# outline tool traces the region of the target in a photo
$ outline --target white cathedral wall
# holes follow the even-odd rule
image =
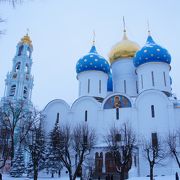
[[[173,110],[173,104],[163,92],[156,90],[149,90],[141,93],[137,98],[135,103],[136,103],[137,112],[138,124],[139,133],[150,137],[152,132],[157,132],[162,133],[164,134],[169,132],[169,131],[174,125],[173,120],[174,122],[173,114],[172,116]],[[154,107],[154,117],[152,117],[152,112],[151,108],[152,104]]]
[[[92,71],[86,71],[82,72],[77,75],[77,79],[79,80],[79,97],[85,96],[89,96],[104,97],[102,98],[106,97],[107,93],[107,85],[108,75],[105,73],[101,71],[96,71],[90,70]]]
[[[51,130],[52,130],[55,124],[57,117],[57,113],[59,113],[59,118],[60,124],[64,123],[69,122],[69,116],[68,116],[70,109],[69,105],[63,100],[58,99],[54,99],[56,100],[53,100],[47,104],[43,111],[43,112],[45,115],[45,121],[44,126],[47,133]]]
[[[73,104],[71,108],[70,116],[72,126],[76,126],[77,124],[81,124],[86,123],[90,126],[89,127],[94,129],[97,135],[97,137],[100,136],[101,132],[101,131],[99,128],[101,123],[99,119],[100,107],[101,105],[95,98],[91,97],[82,97],[78,99],[73,103]],[[87,117],[85,114],[87,111]]]
[[[142,64],[142,65],[138,67],[136,71],[137,71],[138,79],[138,85],[139,93],[140,93],[145,90],[150,89],[157,89],[162,91],[171,92],[170,78],[169,73],[170,69],[170,65],[166,63],[150,62],[148,63]]]
[[[112,70],[113,87],[113,91],[115,92],[119,92],[127,94],[130,96],[136,96],[137,94],[137,76],[135,73],[135,67],[134,67],[132,58],[125,58],[123,59],[118,59],[114,62],[113,62],[111,66]]]
[[[143,142],[143,138],[145,138],[151,141],[151,133],[157,133],[162,140],[166,140],[165,139],[170,131],[174,130],[177,126],[175,119],[174,109],[173,104],[164,93],[157,90],[149,90],[141,93],[137,98],[135,104],[137,111],[138,122],[139,140]],[[155,175],[162,175],[173,174],[177,169],[176,170],[176,165],[173,159],[169,157],[165,160],[164,164],[168,164],[168,166],[157,166],[155,171]],[[149,165],[147,164],[147,160],[143,157],[143,152],[140,144],[140,176],[145,176],[149,174]],[[154,105],[155,115],[153,119],[151,109],[151,105]]]
[[[157,132],[161,136],[166,136],[169,131],[176,128],[180,124],[178,120],[180,116],[180,108],[174,109],[173,104],[163,92],[156,90],[148,90],[141,93],[134,102],[131,98],[128,97],[132,104],[132,107],[128,108],[119,108],[119,120],[116,119],[116,109],[104,109],[104,104],[109,97],[120,94],[116,93],[110,95],[106,98],[102,104],[98,102],[95,98],[86,96],[78,98],[72,105],[71,108],[62,100],[55,100],[51,102],[45,107],[44,111],[46,115],[46,120],[45,124],[48,131],[53,128],[57,117],[57,113],[61,114],[60,115],[60,123],[63,124],[69,122],[72,126],[72,127],[80,123],[88,123],[89,126],[94,129],[98,138],[96,147],[92,152],[102,152],[102,147],[106,146],[104,138],[108,133],[109,129],[114,126],[119,127],[125,122],[128,122],[136,133],[138,140],[142,140],[143,137],[151,138],[151,132]],[[176,163],[171,159],[167,159],[165,163],[169,166],[158,166],[155,171],[155,175],[160,175],[173,174],[177,169]],[[134,172],[139,173],[140,176],[145,176],[149,174],[149,167],[146,160],[144,159],[140,143],[139,150],[139,169],[134,168]],[[155,109],[155,116],[156,117],[152,118],[151,109],[151,105],[154,105]],[[85,111],[87,111],[87,121],[85,121]]]

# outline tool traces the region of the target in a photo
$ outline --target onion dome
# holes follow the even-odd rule
[[[20,43],[24,44],[28,44],[28,45],[32,46],[32,42],[28,34],[27,34],[22,38]]]
[[[127,34],[126,36],[126,32],[124,29],[124,35],[122,40],[113,47],[109,54],[109,59],[111,64],[115,61],[120,58],[130,58],[134,57],[135,54],[140,48],[138,44],[128,39]]]
[[[99,55],[96,50],[96,47],[93,45],[91,48],[90,52],[86,55],[79,59],[76,65],[76,72],[79,73],[86,71],[93,70],[101,71],[105,73],[109,74],[110,70],[110,67],[106,59]]]
[[[108,92],[112,92],[113,91],[113,87],[112,74],[110,73],[108,77],[107,86],[107,90]]]
[[[142,64],[150,62],[163,62],[169,64],[170,64],[171,60],[171,57],[169,53],[166,49],[155,43],[151,35],[149,34],[145,45],[137,52],[133,60],[135,67],[137,67],[141,65]]]

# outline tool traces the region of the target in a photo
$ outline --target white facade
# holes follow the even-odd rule
[[[107,93],[107,85],[108,75],[105,73],[100,71],[90,70],[92,71],[88,71],[82,72],[77,75],[77,79],[79,80],[79,97],[84,96],[89,96],[102,97],[102,98],[106,97]]]
[[[180,118],[180,101],[173,96],[171,88],[171,82],[169,74],[170,68],[170,64],[163,62],[145,62],[138,66],[134,66],[132,57],[127,58],[120,58],[113,62],[111,66],[112,73],[113,89],[112,93],[107,91],[107,86],[108,74],[99,70],[85,70],[82,72],[78,73],[77,78],[79,82],[79,98],[75,100],[71,106],[62,100],[53,100],[45,107],[44,112],[46,115],[46,123],[47,131],[50,131],[55,123],[57,114],[58,112],[60,117],[60,122],[64,123],[69,122],[73,126],[79,123],[88,123],[89,126],[94,128],[98,137],[98,142],[99,146],[104,143],[103,139],[110,127],[115,126],[121,127],[124,122],[130,123],[137,135],[139,144],[138,155],[138,165],[132,168],[133,173],[139,176],[145,176],[149,174],[147,164],[142,156],[141,147],[141,140],[143,137],[147,137],[151,138],[152,133],[156,133],[165,138],[169,132],[177,130],[180,126],[179,116]],[[169,165],[159,168],[155,171],[155,175],[162,175],[173,174],[178,170],[174,160],[167,160]],[[115,106],[115,102],[118,98],[119,103],[118,116]],[[101,152],[102,149],[97,145],[97,150],[94,152]]]
[[[137,76],[135,73],[135,68],[133,64],[132,58],[126,58],[119,60],[117,59],[111,66],[112,70],[113,86],[114,92],[119,92],[127,94],[131,96],[136,96],[138,92],[137,81]]]

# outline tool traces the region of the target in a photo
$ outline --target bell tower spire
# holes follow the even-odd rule
[[[8,73],[5,82],[5,92],[4,97],[5,99],[20,100],[24,100],[31,101],[31,97],[33,85],[33,78],[31,74],[32,60],[32,53],[33,49],[32,42],[28,34],[28,32],[20,41],[17,45],[16,49],[16,53],[14,58],[13,59],[13,63],[11,72]]]

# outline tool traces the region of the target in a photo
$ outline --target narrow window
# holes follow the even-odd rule
[[[24,87],[24,88],[23,96],[26,100],[28,96],[28,91],[27,87]]]
[[[116,108],[116,119],[119,120],[119,108]]]
[[[151,105],[151,115],[153,119],[155,116],[155,112],[154,105]]]
[[[164,80],[164,84],[166,87],[166,77],[165,72],[163,72]]]
[[[59,123],[59,113],[57,113],[57,120]]]
[[[126,80],[124,80],[124,93],[126,93]]]
[[[22,44],[19,48],[18,55],[19,57],[22,53],[23,49],[23,45]]]
[[[28,48],[26,53],[29,58],[31,58],[31,51],[29,47]]]
[[[136,154],[134,157],[134,166],[137,167],[137,163]]]
[[[20,69],[20,67],[21,63],[19,61],[16,65],[15,70],[17,73]]]
[[[152,147],[157,147],[158,146],[158,142],[157,133],[153,133],[151,134],[152,142]]]
[[[138,95],[138,82],[136,80],[136,91]]]
[[[25,73],[29,74],[29,68],[28,64],[26,64],[25,69]]]
[[[152,70],[151,74],[152,78],[152,86],[154,86],[154,72]]]
[[[121,134],[117,133],[115,136],[115,140],[116,142],[120,142],[121,140]]]
[[[87,115],[87,109],[85,112],[85,122],[87,122],[87,117],[88,113]]]
[[[88,79],[88,93],[90,93],[90,79]]]
[[[143,90],[143,76],[141,74],[141,87]]]
[[[99,93],[101,93],[101,80],[99,80]]]
[[[87,135],[84,135],[83,138],[83,142],[85,146],[87,145],[88,141]]]
[[[12,85],[11,87],[9,96],[14,96],[15,94],[16,89],[16,85]]]

